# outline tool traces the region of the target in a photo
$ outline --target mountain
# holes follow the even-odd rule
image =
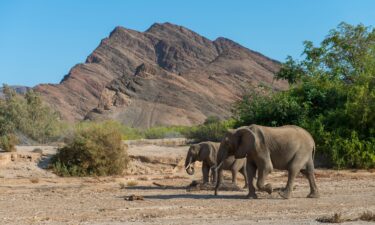
[[[95,120],[114,119],[134,127],[147,127],[161,125],[189,125],[202,123],[207,116],[217,116],[224,119],[231,115],[231,105],[237,100],[249,89],[256,87],[260,84],[272,86],[277,90],[287,89],[287,83],[280,81],[273,81],[273,77],[280,67],[280,63],[254,51],[248,49],[228,39],[220,37],[212,41],[186,28],[169,23],[156,23],[143,33],[121,27],[116,27],[87,58],[85,63],[75,65],[59,84],[45,84],[37,86],[35,90],[41,93],[44,99],[59,111],[64,119],[71,121],[86,119]]]

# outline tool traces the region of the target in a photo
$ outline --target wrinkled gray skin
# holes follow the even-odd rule
[[[315,144],[313,139],[307,131],[301,128],[296,126],[268,127],[256,125],[249,125],[251,126],[241,127],[235,130],[229,130],[221,142],[218,155],[218,164],[230,155],[235,155],[236,158],[247,157],[248,188],[249,188],[248,198],[257,198],[253,181],[257,170],[258,174],[257,184],[258,190],[272,193],[272,185],[265,182],[267,176],[273,169],[284,170],[288,170],[288,181],[285,189],[279,193],[283,198],[287,199],[291,197],[294,181],[297,174],[301,172],[305,175],[309,182],[310,188],[310,194],[306,197],[313,198],[318,198],[319,194],[314,175],[313,155],[315,150]],[[215,196],[222,180],[219,176],[215,191]]]
[[[217,176],[214,171],[217,164],[217,155],[220,143],[210,142],[202,142],[200,143],[191,145],[189,149],[186,157],[185,166],[186,172],[190,175],[194,175],[194,163],[197,161],[202,161],[202,165],[203,183],[209,183],[209,172],[212,167],[211,174],[213,178],[212,180],[215,184]],[[245,184],[247,184],[246,158],[237,159],[233,156],[229,157],[224,160],[222,165],[222,169],[226,170],[230,170],[232,173],[232,183],[236,184],[236,180],[238,171],[243,174],[245,180]],[[219,172],[219,177],[223,176]]]

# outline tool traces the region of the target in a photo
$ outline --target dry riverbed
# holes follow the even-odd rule
[[[112,225],[119,224],[276,224],[320,224],[315,219],[327,216],[331,216],[335,213],[341,213],[343,218],[354,218],[367,211],[375,213],[375,171],[349,171],[317,170],[317,180],[321,193],[321,199],[309,199],[305,198],[309,191],[307,180],[300,175],[297,179],[293,198],[288,200],[281,199],[276,192],[271,195],[264,193],[259,193],[259,200],[248,200],[244,198],[247,190],[237,191],[221,191],[219,196],[213,196],[213,191],[186,191],[186,186],[190,184],[193,179],[197,180],[202,176],[198,168],[195,176],[188,176],[183,169],[183,159],[188,147],[164,147],[152,145],[130,146],[129,153],[132,159],[132,163],[125,176],[92,178],[61,178],[44,169],[49,156],[54,153],[55,147],[41,147],[44,153],[37,157],[27,157],[34,148],[19,147],[19,153],[26,157],[20,157],[0,167],[0,224],[12,224],[16,225],[29,224],[108,224]],[[268,180],[277,188],[284,186],[287,178],[285,172],[274,172]],[[131,195],[143,197],[143,200],[127,201]],[[363,221],[353,221],[344,224],[371,224]],[[243,186],[243,180],[239,180],[239,186]]]

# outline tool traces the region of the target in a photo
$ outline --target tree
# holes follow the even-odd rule
[[[321,42],[320,46],[315,46],[309,41],[304,42],[303,60],[298,61],[289,56],[275,78],[288,80],[291,85],[290,89],[284,92],[274,93],[267,95],[251,94],[254,96],[245,96],[237,105],[235,111],[238,126],[255,123],[272,126],[277,126],[287,124],[294,124],[304,127],[312,133],[316,141],[318,153],[322,154],[329,158],[334,166],[341,167],[375,167],[375,30],[362,24],[355,26],[342,23],[335,29],[331,30],[326,38]]]
[[[7,85],[3,85],[4,98],[0,100],[0,136],[4,136],[15,135],[17,133],[21,133],[36,141],[43,143],[56,139],[60,133],[62,128],[62,124],[57,113],[43,103],[40,96],[32,90],[27,91],[25,95],[19,95]],[[7,140],[9,139],[2,139]]]

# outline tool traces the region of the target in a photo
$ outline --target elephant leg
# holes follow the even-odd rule
[[[209,179],[209,170],[210,170],[209,166],[205,163],[203,163],[202,168],[203,180],[203,184],[204,184],[208,183]]]
[[[305,170],[301,170],[301,172],[305,175],[309,182],[310,188],[310,192],[308,196],[306,197],[311,198],[318,198],[320,197],[319,193],[315,180],[314,170],[314,166],[312,158],[311,158],[306,165],[306,169]]]
[[[255,190],[254,181],[253,183],[256,173],[257,167],[252,162],[248,161],[247,164],[247,168],[246,166],[247,171],[247,175],[248,179],[247,180],[247,184],[249,192],[247,196],[247,198],[252,199],[256,199],[257,197],[256,192],[255,194]]]
[[[237,171],[236,170],[232,168],[231,173],[232,171],[232,184],[234,185],[238,185],[236,184],[237,178]]]
[[[287,184],[284,190],[280,192],[279,193],[280,196],[286,199],[289,199],[293,190],[294,182],[296,175],[300,172],[302,167],[300,162],[303,161],[297,157],[295,157],[291,163],[288,170],[288,179]]]
[[[257,186],[260,191],[265,191],[269,194],[271,194],[273,190],[272,185],[268,183],[266,184],[265,185],[265,181],[268,175],[271,171],[266,167],[266,168],[258,168],[258,173]]]
[[[247,188],[248,187],[248,183],[247,170],[247,166],[243,166],[245,167],[241,168],[240,172],[244,177],[245,184],[244,188]]]
[[[217,182],[217,178],[216,171],[213,167],[211,170],[212,183],[215,184]]]
[[[217,170],[216,177],[217,175],[217,181],[215,189],[215,195],[218,195],[218,190],[221,184],[223,175],[223,170],[221,169],[220,168],[218,172]]]

